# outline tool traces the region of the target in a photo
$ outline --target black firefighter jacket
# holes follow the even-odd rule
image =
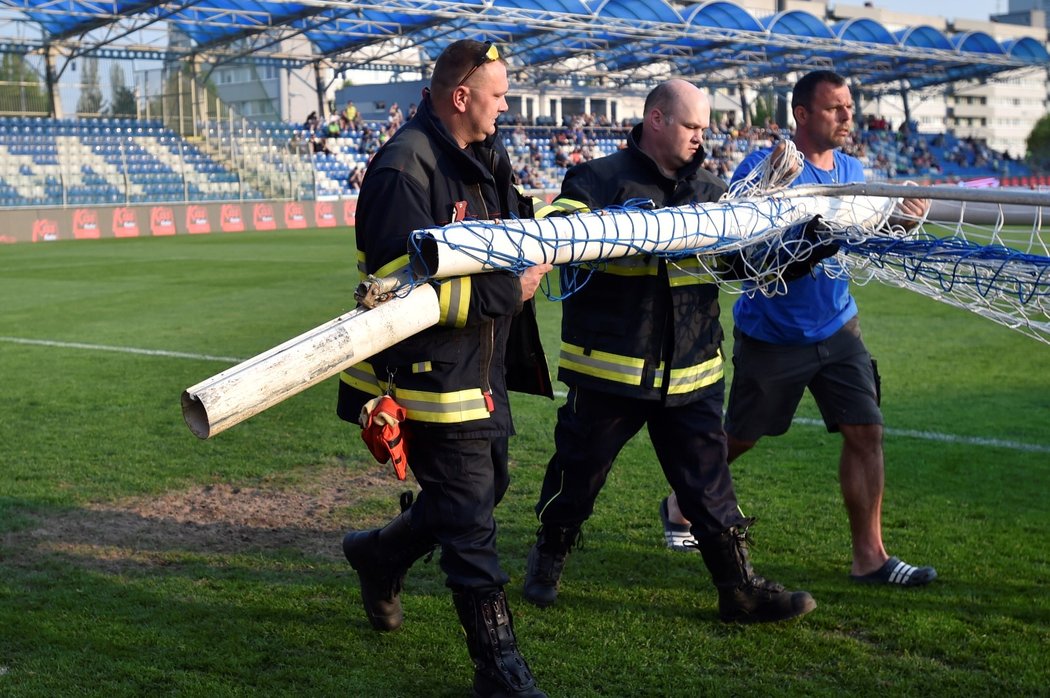
[[[578,386],[634,398],[660,400],[669,406],[686,404],[700,398],[723,378],[722,331],[719,321],[718,290],[693,256],[672,262],[644,254],[593,266],[590,278],[563,302],[562,339],[558,379],[571,386]],[[656,208],[717,201],[727,187],[721,180],[700,167],[705,154],[701,148],[693,160],[669,180],[638,146],[643,126],[638,124],[629,135],[627,149],[570,168],[557,199],[542,214],[595,210],[636,200],[651,200]],[[562,268],[562,292],[583,281],[587,269]]]
[[[553,397],[551,381],[540,341],[533,302],[522,305],[519,278],[510,272],[490,272],[436,281],[441,309],[439,323],[342,372],[337,413],[347,421],[356,422],[362,405],[369,399],[386,392],[406,408],[408,420],[417,428],[440,430],[445,435],[467,438],[513,434],[507,389]],[[532,204],[514,188],[510,160],[498,135],[462,151],[432,113],[427,97],[414,117],[375,154],[363,182],[356,215],[356,237],[361,271],[379,276],[389,275],[406,264],[409,234],[414,230],[445,225],[455,220],[532,217]]]

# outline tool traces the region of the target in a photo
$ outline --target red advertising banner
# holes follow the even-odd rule
[[[316,228],[329,229],[354,226],[356,219],[356,199],[325,201],[246,201],[181,204],[147,205],[55,207],[23,207],[0,210],[0,244],[22,242],[40,242],[71,239],[130,238],[144,236],[171,236],[181,234],[206,234],[214,232],[245,232]]]
[[[97,239],[101,237],[101,230],[99,225],[98,212],[94,209],[79,208],[74,210],[72,219],[74,239]]]
[[[38,219],[33,223],[32,232],[32,242],[51,241],[60,239],[60,235],[58,225],[56,221],[52,219]]]
[[[191,234],[202,234],[211,232],[211,226],[206,206],[194,204],[187,207],[186,217],[187,225],[187,231]]]
[[[302,229],[307,227],[307,221],[304,213],[302,204],[299,202],[287,202],[284,206],[284,211],[285,227],[288,229]]]
[[[271,230],[275,230],[277,223],[272,204],[263,202],[264,203],[257,203],[253,205],[253,222],[255,230],[262,231]]]
[[[139,227],[135,210],[127,207],[118,207],[113,210],[112,223],[112,228],[113,236],[119,238],[139,236]]]
[[[168,206],[155,206],[151,208],[150,215],[151,234],[154,236],[161,236],[176,235],[176,230],[175,217],[172,208]]]
[[[323,228],[336,227],[338,223],[336,219],[333,203],[329,201],[319,201],[314,204],[315,226]]]
[[[220,219],[220,227],[223,232],[243,232],[245,228],[241,205],[234,203],[222,204]]]
[[[357,199],[355,198],[343,200],[343,207],[344,225],[349,226],[356,226],[356,211]]]

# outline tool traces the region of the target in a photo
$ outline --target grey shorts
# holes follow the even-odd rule
[[[854,317],[835,334],[823,341],[807,345],[783,345],[766,343],[734,330],[733,362],[734,370],[725,423],[727,433],[741,441],[756,441],[763,436],[781,435],[788,430],[806,388],[810,390],[819,408],[828,431],[837,432],[841,424],[852,425],[883,424],[879,402],[879,379],[875,363],[862,341],[858,318]]]

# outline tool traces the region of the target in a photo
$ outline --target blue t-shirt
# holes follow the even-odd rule
[[[836,332],[857,313],[857,306],[849,290],[848,278],[838,269],[839,263],[833,256],[819,263],[812,274],[789,282],[786,294],[767,297],[757,292],[753,296],[743,295],[736,301],[733,310],[735,324],[746,335],[769,343],[798,345],[822,341]],[[791,184],[840,184],[864,181],[863,165],[858,159],[835,150],[834,155],[834,169],[830,171],[818,168],[805,159],[802,171]],[[752,152],[735,170],[732,181],[736,182],[744,177],[772,151],[771,147]],[[831,278],[821,268],[825,266],[834,273],[836,278]]]

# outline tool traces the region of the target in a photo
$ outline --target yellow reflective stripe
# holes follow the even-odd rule
[[[340,380],[344,383],[353,388],[370,395],[378,396],[384,394],[375,375],[373,366],[366,361],[362,361],[343,370],[340,375]]]
[[[367,277],[367,267],[366,262],[365,255],[363,251],[357,250],[357,268],[361,278],[364,279]]]
[[[557,198],[551,205],[556,206],[568,213],[583,213],[590,212],[590,207],[584,202],[567,198]]]
[[[656,276],[659,271],[659,261],[656,257],[636,256],[608,261],[600,271],[616,276]]]
[[[432,365],[430,361],[422,361],[424,362],[419,362],[412,365],[412,373],[419,373],[430,372],[432,369]]]
[[[408,389],[400,389],[394,385],[390,385],[390,395],[406,410],[407,418],[419,421],[435,423],[452,423],[487,418],[490,414],[484,395],[479,387],[443,393]],[[351,387],[369,395],[378,396],[385,392],[376,378],[372,364],[363,361],[348,368],[340,373],[340,380]],[[413,366],[425,364],[429,367],[430,362],[426,361]]]
[[[534,208],[534,218],[544,218],[553,215],[566,215],[576,213],[586,213],[591,210],[584,202],[568,199],[558,199],[551,203],[542,205],[538,208]]]
[[[582,374],[630,385],[641,385],[644,360],[600,351],[593,351],[586,353],[582,347],[562,342],[559,363],[560,367]]]
[[[714,283],[714,279],[695,256],[667,262],[669,284],[673,287]]]
[[[409,266],[410,262],[408,253],[397,258],[378,269],[373,276],[380,277],[392,276],[401,269]]]
[[[671,370],[668,394],[685,394],[713,384],[723,377],[724,360],[720,349],[716,356],[702,363],[689,367]]]
[[[409,419],[426,422],[447,424],[487,418],[490,414],[480,387],[443,393],[405,389],[395,389],[393,394],[396,401],[404,408]]]
[[[444,280],[439,283],[439,324],[461,328],[466,326],[471,290],[471,279],[468,275]]]

